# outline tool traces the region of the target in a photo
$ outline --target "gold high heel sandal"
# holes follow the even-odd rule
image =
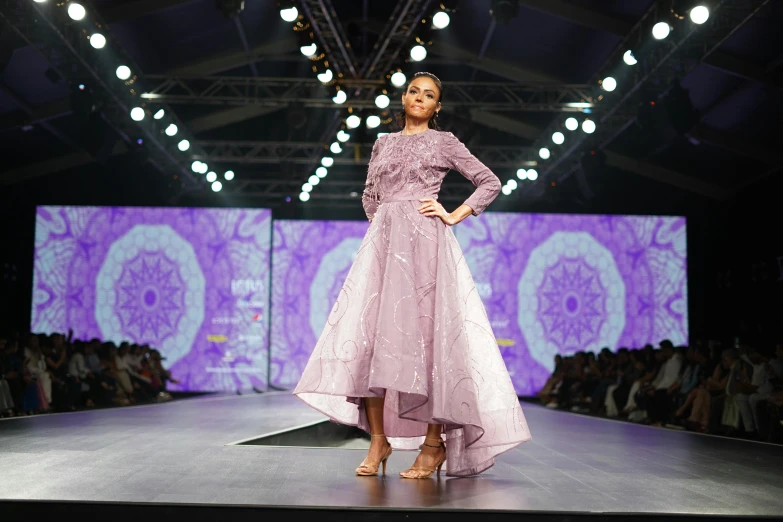
[[[383,468],[383,474],[386,474],[386,464],[389,457],[392,453],[392,448],[389,443],[387,451],[384,454],[379,463],[375,464],[374,467],[369,464],[365,464],[366,458],[365,459],[356,470],[356,474],[360,476],[374,476],[378,475],[378,471],[381,464]],[[381,437],[386,438],[385,434],[375,435],[374,433],[371,438]]]
[[[442,466],[446,460],[446,444],[439,438],[437,439],[426,437],[423,445],[432,448],[443,448],[443,454],[434,467],[418,466],[413,466],[404,472],[399,473],[403,478],[416,479],[423,479],[430,478],[437,470],[437,476],[440,476]],[[437,442],[437,445],[427,444],[427,441],[432,442]],[[411,472],[416,472],[415,476],[405,474]]]

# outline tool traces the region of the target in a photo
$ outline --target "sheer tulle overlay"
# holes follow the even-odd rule
[[[529,429],[474,282],[453,232],[440,219],[421,215],[419,197],[405,191],[384,189],[381,180],[380,201],[367,215],[373,220],[294,394],[335,421],[370,431],[361,398],[385,396],[384,429],[394,449],[419,449],[429,422],[443,424],[447,449],[447,475],[466,476],[480,473],[493,465],[495,456],[531,438]],[[409,152],[409,143],[402,140],[393,145]],[[475,181],[470,172],[460,172]],[[415,182],[407,187],[415,190]]]

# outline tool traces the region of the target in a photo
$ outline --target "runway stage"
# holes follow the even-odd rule
[[[783,512],[783,447],[732,439],[719,438],[586,417],[523,404],[534,439],[501,456],[494,467],[478,477],[418,481],[400,479],[396,473],[409,465],[416,454],[396,451],[389,460],[389,474],[384,478],[354,476],[354,470],[365,454],[363,449],[288,447],[235,444],[243,440],[277,432],[286,441],[286,430],[305,425],[317,426],[299,434],[336,425],[318,423],[323,417],[286,392],[258,395],[197,398],[156,405],[0,420],[0,513],[27,517],[72,516],[117,521],[154,517],[169,520],[259,520],[258,516],[316,516],[320,520],[470,519],[492,511],[492,520],[528,517],[544,520],[572,520],[576,517],[627,519],[643,514],[653,519],[695,515],[778,516]]]

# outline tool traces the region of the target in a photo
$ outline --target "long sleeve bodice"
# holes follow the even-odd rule
[[[502,188],[497,176],[474,156],[469,151],[452,133],[437,131],[432,129],[414,135],[390,134],[379,138],[374,144],[368,170],[367,180],[362,197],[363,206],[368,219],[372,220],[379,204],[386,199],[397,198],[437,197],[442,182],[449,170],[455,170],[471,181],[477,188],[464,203],[472,208],[474,215],[480,215],[497,196]]]

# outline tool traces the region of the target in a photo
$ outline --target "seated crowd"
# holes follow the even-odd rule
[[[547,407],[566,409],[660,426],[774,442],[782,442],[781,409],[783,405],[783,343],[768,352],[747,345],[726,349],[699,346],[677,347],[665,339],[658,350],[649,345],[639,349],[621,348],[615,353],[604,347],[597,356],[591,352],[579,352],[567,357],[555,356],[555,369],[538,396]]]
[[[161,354],[148,346],[132,345],[125,341],[118,347],[113,343],[93,339],[89,341],[72,340],[72,332],[67,337],[62,334],[29,334],[23,339],[0,338],[0,416],[30,415],[40,413],[73,411],[79,409],[164,401],[172,398],[165,390],[168,382],[178,383],[163,366]]]

